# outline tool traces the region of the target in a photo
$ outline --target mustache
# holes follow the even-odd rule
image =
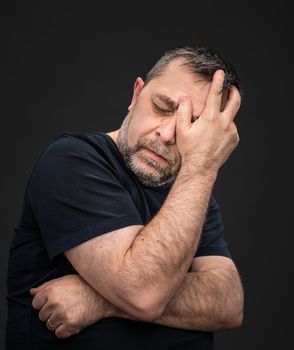
[[[170,152],[170,151],[164,144],[157,140],[146,140],[142,139],[136,146],[136,149],[134,153],[144,148],[147,148],[160,156],[165,159],[170,166],[174,166],[176,163],[176,159],[175,155]]]

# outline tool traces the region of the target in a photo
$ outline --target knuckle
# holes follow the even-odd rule
[[[217,121],[218,118],[217,118],[216,114],[212,113],[210,114],[209,114],[207,118],[210,122],[214,122]]]
[[[69,315],[67,317],[67,324],[71,327],[76,328],[78,323],[77,320],[73,317]]]
[[[66,312],[64,313],[63,314],[63,322],[66,326],[70,328],[75,327],[77,323],[73,317],[67,312]]]
[[[237,128],[234,122],[230,122],[228,125],[228,131],[232,134],[238,133],[237,132]]]
[[[221,120],[220,125],[220,130],[224,132],[229,134],[231,133],[232,123],[227,121],[226,119],[219,119]]]
[[[238,94],[235,99],[234,103],[236,107],[236,109],[239,109],[241,105],[241,98],[239,94]]]
[[[50,293],[49,294],[49,295],[54,294],[55,290],[53,283],[47,286],[46,287],[46,292]]]
[[[49,307],[57,308],[61,303],[60,298],[57,296],[53,294],[51,294],[47,301],[47,304],[51,306]]]
[[[57,299],[53,297],[52,299],[51,297],[50,306],[56,309],[58,306],[59,305],[59,301],[57,300],[55,300]]]
[[[65,322],[67,326],[71,328],[75,326],[75,324],[73,320],[69,318],[67,318]]]
[[[215,113],[213,113],[209,111],[210,112],[206,111],[202,114],[202,116],[203,120],[210,124],[211,123],[215,122],[217,119],[217,115],[216,117]]]
[[[236,127],[231,133],[231,137],[235,145],[236,143],[236,146],[239,142],[239,137]]]
[[[236,133],[235,138],[236,145],[239,144],[240,140],[240,138],[238,134],[239,133]]]
[[[231,122],[232,123],[224,123],[223,125],[224,131],[227,135],[228,139],[234,144],[237,145],[239,141],[239,136],[236,125],[235,124]]]

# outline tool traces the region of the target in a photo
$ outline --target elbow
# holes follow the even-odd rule
[[[155,295],[151,295],[146,293],[138,294],[138,297],[133,297],[131,301],[132,307],[130,314],[132,316],[138,320],[146,322],[153,322],[161,316],[165,309],[165,305],[160,298],[156,297]]]
[[[237,298],[231,300],[230,304],[227,304],[227,311],[224,315],[223,321],[224,327],[221,328],[225,329],[229,329],[238,328],[242,326],[244,317],[244,297],[243,293],[239,293]]]
[[[160,303],[158,303],[154,300],[148,300],[148,298],[143,298],[141,299],[146,299],[141,301],[136,304],[137,317],[135,317],[139,320],[147,322],[153,322],[161,316],[164,310],[164,309]]]
[[[241,326],[243,322],[243,312],[239,312],[241,313],[237,313],[226,319],[224,323],[225,323],[225,329],[232,329],[241,327]]]
[[[242,326],[244,317],[243,309],[242,307],[242,311],[241,309],[238,313],[237,312],[233,319],[232,326],[232,328],[238,328]]]
[[[241,327],[241,326],[243,323],[244,314],[243,311],[243,307],[242,307],[233,311],[227,315],[226,316],[222,321],[222,326],[219,328],[224,329],[232,329]]]
[[[234,311],[232,314],[232,327],[230,328],[238,328],[242,326],[244,317],[244,298],[243,293],[242,295],[238,300],[235,307]]]

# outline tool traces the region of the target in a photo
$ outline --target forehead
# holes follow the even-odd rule
[[[170,63],[161,75],[151,80],[146,87],[147,92],[154,96],[157,94],[167,96],[178,104],[179,100],[181,96],[188,96],[191,98],[193,107],[193,113],[198,116],[202,111],[204,107],[206,98],[210,87],[210,82],[204,79],[202,76],[191,73],[187,67],[181,65],[182,62],[178,60]]]

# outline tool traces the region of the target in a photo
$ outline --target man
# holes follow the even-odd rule
[[[7,349],[116,349],[122,345],[129,349],[213,349],[213,331],[241,326],[243,310],[243,292],[239,276],[224,239],[219,209],[212,192],[219,169],[229,156],[238,143],[238,134],[233,120],[240,106],[239,82],[233,67],[218,53],[211,49],[199,46],[195,48],[180,48],[169,51],[160,59],[148,74],[145,82],[139,77],[135,82],[132,100],[120,129],[107,134],[101,133],[82,134],[64,133],[56,137],[44,150],[35,166],[27,186],[22,214],[11,248],[8,278],[8,310]]]

